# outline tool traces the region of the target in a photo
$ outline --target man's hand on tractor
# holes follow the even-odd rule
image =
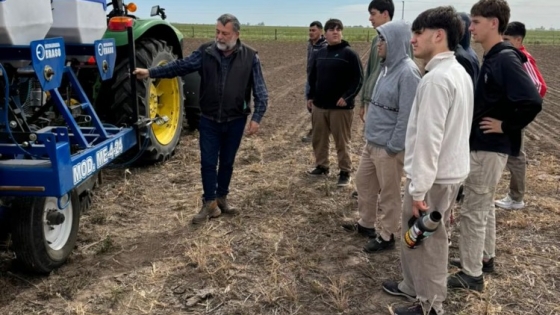
[[[144,79],[149,77],[149,71],[146,69],[140,68],[136,68],[133,72],[134,75],[136,75],[137,79]]]

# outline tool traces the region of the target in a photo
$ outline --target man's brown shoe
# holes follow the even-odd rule
[[[201,223],[206,221],[211,218],[215,218],[220,216],[221,214],[220,208],[218,206],[217,201],[213,200],[215,201],[209,201],[205,202],[198,214],[195,215],[192,220],[192,223],[195,224]]]
[[[229,205],[228,200],[227,202],[227,197],[218,197],[217,200],[217,204],[220,209],[222,213],[230,215],[237,215],[240,213],[239,212],[236,208]]]

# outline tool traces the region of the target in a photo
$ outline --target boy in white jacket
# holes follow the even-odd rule
[[[417,248],[411,250],[402,242],[401,247],[401,261],[403,273],[403,279],[400,283],[389,281],[383,283],[383,290],[390,294],[419,300],[420,304],[395,309],[394,314],[402,315],[443,314],[443,303],[447,294],[447,271],[448,243],[446,229],[444,222],[448,219],[460,186],[469,173],[469,140],[473,111],[473,85],[472,80],[463,67],[457,62],[453,51],[462,36],[463,28],[461,19],[452,7],[446,6],[428,10],[419,15],[412,25],[413,36],[412,41],[414,56],[426,62],[426,73],[418,86],[414,103],[410,115],[406,135],[404,169],[407,179],[403,203],[402,222],[402,231],[403,235],[409,228],[409,220],[434,211],[440,212],[443,218],[437,230],[430,237],[423,240]]]

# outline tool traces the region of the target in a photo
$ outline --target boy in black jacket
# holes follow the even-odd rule
[[[521,52],[509,44],[502,42],[502,36],[507,26],[510,15],[510,10],[506,0],[479,0],[471,9],[472,23],[470,27],[474,40],[482,45],[484,52],[484,59],[475,91],[474,112],[470,140],[471,159],[469,177],[465,180],[464,189],[465,194],[461,211],[460,238],[459,242],[460,259],[451,260],[451,264],[463,269],[448,278],[448,288],[464,288],[482,291],[484,286],[483,272],[492,272],[494,268],[495,246],[496,239],[494,197],[495,190],[507,161],[508,155],[518,156],[521,144],[521,130],[533,121],[542,108],[542,99],[523,66],[527,59]]]
[[[308,79],[310,88],[307,98],[307,106],[312,112],[312,143],[316,160],[316,168],[308,173],[317,176],[329,174],[329,135],[333,135],[338,157],[338,165],[340,170],[338,186],[347,186],[350,182],[350,173],[352,165],[349,153],[349,146],[351,139],[351,130],[353,118],[354,99],[362,87],[362,65],[359,57],[355,51],[351,49],[349,43],[342,39],[343,24],[340,20],[332,19],[325,23],[325,37],[329,45],[316,52]]]

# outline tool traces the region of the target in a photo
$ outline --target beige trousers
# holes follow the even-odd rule
[[[356,186],[358,194],[358,209],[360,217],[359,224],[364,227],[369,228],[374,228],[379,218],[378,234],[386,241],[390,240],[392,234],[396,234],[399,228],[400,213],[402,208],[401,191],[401,178],[403,173],[404,151],[395,156],[391,156],[382,148],[370,144],[366,144],[362,152],[362,154],[356,175]]]
[[[353,110],[341,109],[326,110],[313,106],[312,115],[312,144],[316,161],[316,166],[329,167],[329,149],[330,135],[332,134],[337,152],[338,161],[338,165],[341,171],[351,172],[352,164],[349,152],[351,139],[353,115]]]
[[[520,153],[517,157],[512,156],[508,156],[506,167],[510,171],[511,175],[510,180],[510,187],[509,196],[515,201],[519,202],[523,201],[525,190],[526,164],[526,155],[524,149],[524,131],[522,131],[522,139]]]
[[[480,151],[473,151],[470,155],[470,173],[464,184],[464,200],[460,212],[460,236],[459,240],[460,258],[462,263],[463,271],[468,275],[475,277],[482,275],[482,260],[493,258],[495,254],[496,230],[494,199],[495,190],[500,179],[506,164],[508,156],[500,153]]]
[[[399,290],[409,295],[416,296],[423,305],[425,310],[429,310],[430,306],[440,315],[444,313],[443,302],[447,296],[447,280],[448,242],[445,222],[449,219],[459,188],[461,184],[443,185],[434,184],[427,194],[425,199],[430,211],[437,209],[442,215],[442,220],[437,230],[428,238],[424,239],[416,249],[409,249],[402,240],[404,233],[409,229],[408,222],[412,215],[412,197],[408,192],[410,180],[406,181],[402,215],[401,250],[401,263],[403,275],[403,280],[399,284]]]

